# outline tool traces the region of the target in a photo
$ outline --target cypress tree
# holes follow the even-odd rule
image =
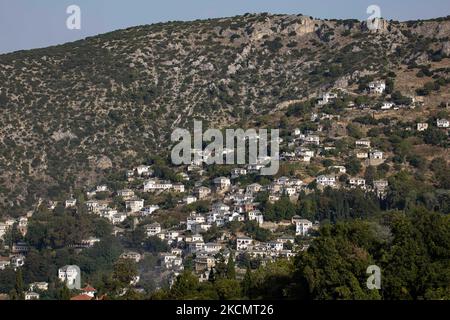
[[[247,298],[251,299],[252,297],[251,291],[253,287],[253,276],[250,267],[247,267],[246,273],[242,282],[242,289],[244,294]]]
[[[20,299],[24,299],[24,292],[23,294],[24,288],[24,282],[22,273],[21,269],[17,269],[19,270],[16,273],[16,275],[15,290],[17,294],[17,297],[20,301]]]
[[[233,280],[236,278],[235,265],[234,261],[233,254],[230,254],[230,256],[228,260],[227,267],[227,278]]]

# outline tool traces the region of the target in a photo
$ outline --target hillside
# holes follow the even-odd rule
[[[221,126],[237,124],[244,126],[261,115],[284,113],[294,103],[306,100],[325,90],[338,87],[347,90],[356,90],[368,76],[378,79],[392,79],[392,91],[399,90],[405,95],[423,94],[423,108],[407,114],[412,120],[433,114],[440,104],[448,102],[450,94],[448,82],[450,63],[450,18],[405,22],[384,21],[379,32],[368,31],[364,23],[353,20],[319,20],[304,16],[260,14],[192,22],[175,22],[130,28],[55,47],[0,55],[0,202],[14,215],[13,205],[30,207],[41,197],[53,198],[74,188],[92,184],[114,169],[116,172],[146,161],[152,156],[167,148],[172,130],[176,127],[190,126],[195,118]],[[426,95],[419,91],[428,83],[441,81],[441,86],[427,89]]]

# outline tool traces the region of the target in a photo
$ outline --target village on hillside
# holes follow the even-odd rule
[[[149,255],[158,259],[152,263],[151,275],[158,278],[153,289],[171,286],[187,267],[201,282],[210,280],[216,269],[233,261],[238,278],[243,278],[248,265],[262,265],[281,259],[292,259],[298,252],[306,250],[317,234],[321,223],[313,214],[300,215],[288,206],[297,203],[299,198],[319,190],[351,190],[381,202],[388,196],[390,172],[396,171],[398,152],[384,146],[377,137],[384,127],[402,125],[401,130],[414,135],[421,135],[433,130],[448,138],[449,118],[433,118],[412,122],[407,126],[389,120],[392,113],[423,108],[420,97],[405,97],[398,93],[385,96],[386,84],[384,79],[367,83],[366,94],[373,100],[364,100],[360,96],[339,89],[325,92],[313,98],[315,103],[306,115],[310,121],[290,130],[289,136],[282,136],[280,152],[281,168],[279,174],[273,177],[261,177],[259,173],[264,164],[253,164],[208,168],[204,163],[209,155],[199,150],[193,150],[201,155],[201,161],[193,161],[190,165],[168,166],[170,173],[154,164],[142,164],[127,170],[120,183],[85,186],[83,193],[73,194],[64,201],[42,199],[35,209],[18,218],[7,218],[0,221],[0,237],[3,241],[0,262],[0,271],[9,268],[18,270],[26,265],[28,252],[33,249],[27,237],[29,223],[40,210],[52,214],[57,211],[82,212],[107,221],[112,227],[112,235],[118,239],[128,239],[128,234],[143,232],[142,239],[131,245],[125,245],[119,259],[128,261],[139,266]],[[48,288],[49,282],[32,282],[24,290],[26,300],[38,299]],[[98,245],[102,240],[92,234],[77,243],[69,244],[75,252],[82,252]],[[83,286],[71,299],[76,300],[100,299],[92,285],[83,280]],[[75,281],[70,265],[60,265],[55,276],[63,283]],[[130,280],[130,287],[141,291],[145,276],[139,272]],[[337,105],[347,111],[347,117],[330,111]],[[16,242],[11,235],[13,228],[21,240]],[[332,130],[340,125],[344,130]],[[303,212],[315,211],[311,208]]]

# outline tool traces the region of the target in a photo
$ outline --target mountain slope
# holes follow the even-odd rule
[[[337,21],[318,20],[303,16],[260,14],[192,22],[175,22],[130,28],[55,47],[0,55],[0,168],[0,202],[8,206],[15,204],[31,205],[41,196],[52,196],[100,177],[111,168],[118,169],[143,161],[167,146],[172,129],[178,126],[190,126],[195,117],[222,126],[253,119],[255,115],[273,112],[328,88],[336,86],[346,88],[356,84],[364,76],[370,74],[380,78],[435,61],[441,61],[448,68],[450,22],[448,18],[403,23],[383,21],[379,32],[370,32],[364,24],[355,20]],[[432,105],[447,93],[444,88],[429,98]],[[413,91],[422,86],[421,79],[416,83],[409,78],[407,89]]]

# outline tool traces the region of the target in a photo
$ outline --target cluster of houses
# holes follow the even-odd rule
[[[145,220],[143,227],[147,237],[155,237],[169,245],[170,249],[159,256],[160,267],[169,273],[169,283],[172,284],[174,280],[184,269],[186,257],[193,257],[194,270],[201,282],[207,280],[210,272],[220,261],[226,260],[233,254],[243,254],[268,261],[282,258],[289,259],[299,251],[307,249],[307,245],[299,245],[295,237],[310,238],[318,228],[318,222],[312,222],[296,215],[289,221],[276,224],[266,222],[256,199],[259,193],[263,192],[267,193],[269,202],[274,203],[286,195],[295,201],[301,192],[310,193],[310,182],[314,182],[319,189],[327,187],[352,189],[358,188],[367,192],[374,192],[381,198],[387,197],[388,181],[383,179],[368,182],[362,176],[347,177],[347,167],[342,164],[330,165],[326,170],[305,181],[294,177],[281,176],[266,184],[252,183],[244,186],[239,183],[240,179],[260,172],[268,159],[260,158],[257,163],[232,168],[228,175],[204,179],[203,163],[210,155],[200,150],[194,150],[198,157],[182,172],[178,172],[177,183],[156,178],[151,165],[141,165],[126,171],[126,179],[132,187],[119,190],[110,190],[107,185],[99,185],[86,193],[88,200],[83,204],[88,212],[108,220],[114,226],[114,234],[118,235],[125,231],[119,227],[130,216],[138,224]],[[315,158],[324,156],[326,152],[334,150],[335,146],[322,133],[320,124],[315,131],[295,129],[285,151],[280,154],[281,161],[310,163]],[[211,205],[208,212],[192,212],[175,226],[166,229],[159,223],[147,218],[162,211],[158,205],[145,202],[143,193],[161,194],[168,192],[183,194],[179,205],[190,205],[202,200],[211,200]],[[253,221],[260,227],[275,231],[282,225],[283,234],[277,235],[276,239],[265,242],[257,241],[245,234],[233,235],[224,228],[221,237],[213,241],[205,241],[204,234],[213,228],[222,228],[233,222],[245,222]],[[352,149],[352,154],[364,164],[377,166],[385,161],[387,157],[385,153],[373,147],[370,139],[357,139]],[[5,249],[10,245],[11,253],[8,257],[0,257],[0,270],[10,267],[17,269],[24,265],[28,246],[24,242],[5,245]],[[16,219],[8,218],[0,223],[0,240],[5,240],[5,236],[11,228],[17,228],[22,235],[26,235],[29,216]],[[72,284],[76,281],[76,274],[72,266],[63,266],[58,271],[58,277],[63,283]],[[39,299],[39,292],[48,290],[48,282],[32,283],[25,296],[27,300]],[[383,80],[369,83],[367,90],[369,94],[380,95],[386,91],[386,84]],[[317,106],[322,107],[337,99],[340,94],[333,92],[326,92],[318,97]],[[133,251],[124,251],[119,258],[139,263],[143,260],[145,253]],[[87,285],[74,300],[91,300],[96,298],[96,290]],[[101,239],[90,237],[73,246],[77,249],[82,250],[94,246]],[[316,112],[311,115],[311,121],[324,120],[340,120],[339,116]],[[71,197],[63,203],[66,208],[76,208],[80,205]],[[449,120],[439,118],[436,123],[437,128],[449,128]],[[192,188],[183,183],[191,180],[193,176],[201,177]],[[417,131],[426,131],[429,127],[429,123],[417,123]],[[386,102],[381,105],[381,110],[388,110],[396,106],[390,102]],[[117,209],[116,202],[112,200],[113,196],[122,201],[123,209]],[[48,208],[54,210],[57,203],[50,201]],[[140,279],[138,275],[130,284],[137,285]],[[225,149],[224,154],[234,151]]]
[[[7,256],[0,256],[0,270],[3,270],[8,267],[12,268],[16,270],[25,264],[26,253],[30,250],[27,244],[22,242],[9,243],[10,239],[6,239],[8,232],[14,228],[23,236],[27,235],[28,222],[28,218],[32,215],[27,213],[27,216],[16,218],[7,218],[0,222],[0,239],[4,244],[4,248],[8,250],[10,254]]]

